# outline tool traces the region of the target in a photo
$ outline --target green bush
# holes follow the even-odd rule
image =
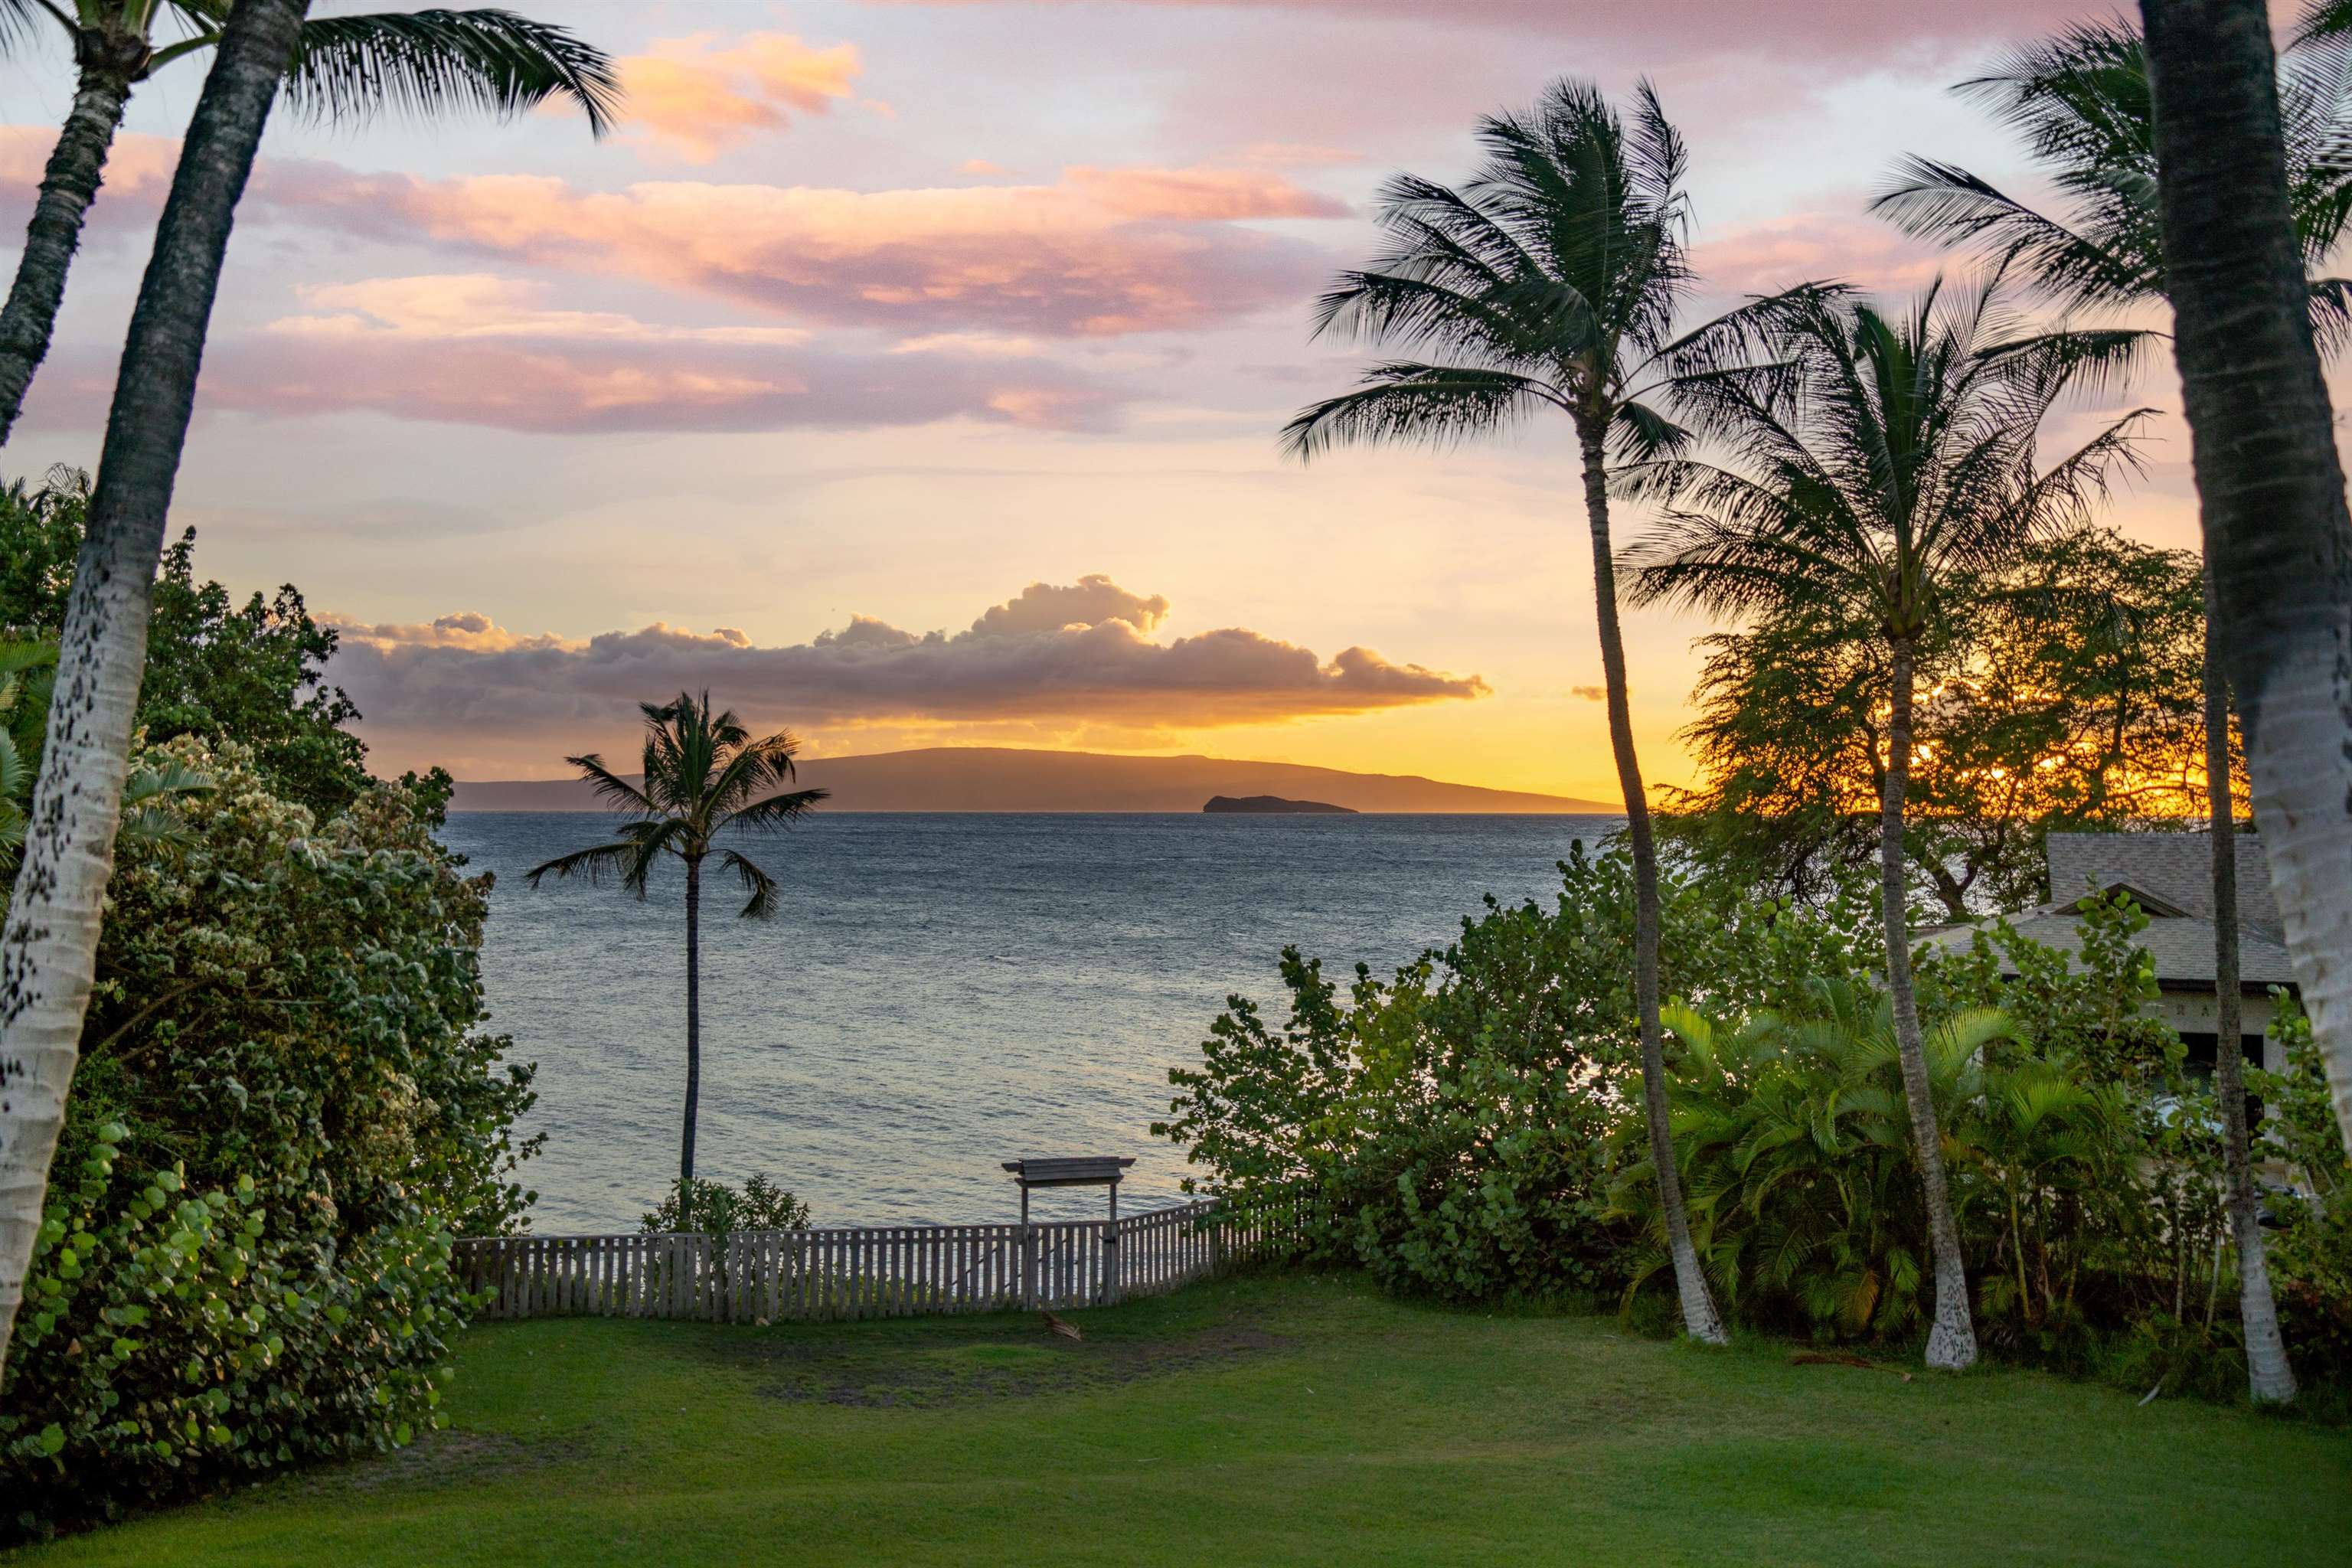
[[[658,1206],[642,1216],[642,1234],[695,1233],[722,1237],[738,1231],[803,1229],[812,1219],[809,1205],[758,1172],[751,1173],[740,1191],[720,1181],[697,1178],[678,1181]]]
[[[1279,972],[1291,998],[1285,1025],[1272,1028],[1255,1003],[1236,994],[1213,1025],[1199,1066],[1171,1069],[1171,1118],[1153,1130],[1184,1147],[1205,1185],[1242,1206],[1306,1202],[1310,1255],[1360,1262],[1386,1284],[1461,1300],[1602,1289],[1617,1279],[1619,1234],[1602,1220],[1616,1153],[1612,1139],[1637,1089],[1638,1047],[1632,988],[1631,869],[1622,851],[1588,855],[1580,844],[1562,866],[1563,891],[1554,907],[1488,905],[1445,950],[1431,950],[1382,983],[1360,965],[1345,995],[1317,962],[1286,948]],[[1809,974],[1848,973],[1864,952],[1853,929],[1668,878],[1663,938],[1668,973],[1707,976],[1706,994],[1732,1006],[1761,1005],[1792,995]]]
[[[307,1458],[395,1447],[434,1423],[446,1340],[469,1306],[449,1272],[452,1237],[509,1229],[530,1197],[511,1178],[521,1156],[508,1130],[530,1100],[529,1068],[499,1065],[505,1040],[475,1032],[483,1012],[477,961],[488,879],[469,879],[432,836],[446,790],[440,783],[373,785],[326,822],[273,790],[248,748],[182,738],[147,754],[209,777],[213,789],[158,801],[182,830],[125,837],[111,886],[84,1048],[0,1398],[0,1528],[30,1533]]]
[[[1198,1183],[1244,1208],[1299,1206],[1310,1257],[1362,1265],[1388,1287],[1484,1301],[1610,1289],[1645,1321],[1673,1305],[1635,1069],[1630,870],[1620,851],[1569,859],[1556,906],[1486,907],[1454,942],[1377,982],[1361,965],[1345,988],[1294,949],[1282,954],[1287,1017],[1276,1028],[1248,998],[1232,996],[1155,1131],[1185,1148]],[[2121,897],[2091,901],[2073,956],[2036,945],[1996,921],[1958,949],[1923,947],[1916,969],[1948,1173],[1983,1343],[1990,1354],[2135,1387],[2242,1398],[2245,1376],[2222,1203],[2218,1108],[2169,1027],[2144,1009],[2157,994],[2138,909]],[[1886,1005],[1876,987],[1877,915],[1872,889],[1841,886],[1803,908],[1667,871],[1661,889],[1675,1143],[1696,1237],[1722,1304],[1740,1323],[1807,1337],[1902,1344],[1922,1332],[1929,1287],[1924,1205]],[[2263,1153],[2308,1173],[2320,1199],[2273,1201],[2272,1272],[2308,1407],[2339,1411],[2352,1384],[2352,1180],[2300,1019],[2287,1004],[2277,1026],[2294,1067],[2252,1082],[2269,1107]]]

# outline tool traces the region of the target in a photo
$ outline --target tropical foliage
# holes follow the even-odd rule
[[[2050,831],[2125,827],[2201,811],[2204,784],[2200,680],[2204,618],[2199,561],[2094,527],[2028,542],[1997,570],[1959,575],[1948,590],[1946,613],[1918,648],[1914,749],[1906,789],[1906,847],[1913,897],[1948,919],[2021,909],[2046,899],[2042,846]],[[1803,900],[1877,860],[1885,757],[1886,654],[1873,625],[1832,601],[1780,605],[1746,626],[1708,635],[1687,738],[1701,773],[1696,787],[1670,792],[1661,832],[1706,874],[1760,883]]]
[[[1640,1019],[1633,977],[1633,866],[1622,848],[1593,857],[1580,847],[1563,867],[1563,893],[1555,907],[1494,905],[1464,923],[1459,940],[1377,980],[1361,965],[1345,988],[1294,949],[1285,951],[1279,973],[1291,999],[1279,1027],[1238,994],[1213,1024],[1198,1065],[1171,1069],[1171,1116],[1153,1130],[1183,1146],[1203,1185],[1247,1202],[1286,1204],[1305,1193],[1314,1255],[1361,1263],[1390,1285],[1459,1299],[1600,1289],[1612,1276],[1614,1239],[1600,1220],[1614,1168],[1609,1142],[1639,1094]],[[1769,901],[1731,899],[1668,876],[1662,888],[1663,960],[1725,1007],[1760,1007],[1788,1000],[1814,974],[1850,973],[1869,948],[1829,921],[1783,921]]]
[[[201,775],[211,786],[157,799],[179,833],[123,835],[79,1068],[0,1400],[0,1489],[13,1503],[2,1526],[27,1531],[308,1458],[390,1447],[432,1425],[446,1339],[469,1307],[448,1268],[451,1237],[507,1228],[530,1197],[516,1184],[512,1119],[531,1102],[529,1068],[499,1065],[507,1042],[477,1031],[483,1007],[476,956],[488,891],[433,839],[446,784],[374,785],[331,819],[279,795],[250,748],[183,737],[144,755],[143,770]]]
[[[1282,954],[1286,1015],[1277,1027],[1246,996],[1231,997],[1194,1064],[1171,1071],[1171,1117],[1155,1130],[1184,1148],[1201,1184],[1237,1203],[1305,1213],[1309,1257],[1364,1267],[1391,1289],[1466,1300],[1608,1294],[1644,1323],[1670,1310],[1664,1236],[1643,1124],[1631,1100],[1637,1024],[1624,965],[1631,951],[1627,857],[1574,854],[1555,906],[1489,907],[1452,943],[1379,981],[1361,968],[1343,985],[1294,949]],[[2078,952],[2060,954],[1994,921],[1965,941],[1921,947],[1916,974],[1925,1048],[1978,1334],[1989,1352],[2012,1362],[2230,1399],[2246,1387],[2223,1206],[2219,1106],[2159,1016],[2142,912],[2120,896],[2087,901]],[[1861,880],[1801,907],[1722,881],[1668,873],[1662,885],[1664,954],[1693,989],[1668,1005],[1674,1148],[1711,1286],[1736,1323],[1845,1344],[1907,1351],[1929,1330],[1929,1228],[1889,1000],[1876,969],[1877,909]],[[2255,1078],[2269,1115],[2263,1155],[2318,1188],[2320,1203],[2274,1197],[2273,1262],[2288,1327],[2327,1411],[2352,1398],[2352,1173],[2334,1142],[2323,1082],[2299,1068]],[[2294,1062],[2309,1049],[2290,1004],[2277,1030]]]
[[[339,637],[310,614],[300,591],[289,584],[236,602],[218,581],[198,581],[194,567],[194,530],[187,530],[164,551],[156,578],[137,720],[151,746],[187,734],[212,742],[233,740],[254,748],[257,764],[277,791],[323,816],[333,816],[370,786],[365,744],[347,728],[361,716],[345,693],[324,678]],[[62,628],[89,494],[88,474],[59,467],[37,489],[17,484],[0,491],[0,626],[51,647]],[[26,668],[28,731],[10,723],[25,760],[35,755],[47,703],[46,669]]]

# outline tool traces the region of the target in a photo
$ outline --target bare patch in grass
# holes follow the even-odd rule
[[[1121,1385],[1286,1349],[1291,1342],[1250,1322],[1228,1322],[1161,1336],[1097,1336],[1075,1342],[1052,1334],[1037,1319],[935,1320],[919,1333],[885,1337],[839,1333],[819,1337],[803,1332],[731,1336],[710,1343],[713,1353],[760,1369],[762,1394],[789,1401],[864,1407],[931,1407],[970,1400],[1023,1398]]]

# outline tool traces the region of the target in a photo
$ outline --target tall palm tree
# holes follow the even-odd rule
[[[2260,0],[2143,0],[2153,104],[2160,238],[2210,572],[2223,635],[2219,640],[2244,737],[2253,796],[2298,980],[2348,1151],[2352,1149],[2352,519],[2309,307],[2305,258],[2289,180],[2287,135],[2266,11]]]
[[[1873,205],[1913,234],[2014,257],[2047,294],[2065,305],[2114,311],[2166,301],[2152,102],[2145,40],[2123,21],[2082,25],[2014,53],[1994,71],[1960,86],[2025,138],[2063,197],[2064,216],[2051,218],[1956,165],[1914,157]],[[2235,804],[2230,771],[2229,698],[2209,568],[2204,683],[2217,997],[2216,1090],[2222,1102],[2224,1155],[2252,1396],[2258,1402],[2289,1402],[2296,1390],[2270,1285],[2243,1095]],[[2276,76],[2288,166],[2289,202],[2314,332],[2324,347],[2339,346],[2352,327],[2352,281],[2325,271],[2352,222],[2352,162],[2342,155],[2352,131],[2352,59],[2342,40],[2352,26],[2352,0],[2311,11]]]
[[[53,22],[71,44],[78,77],[76,94],[44,175],[15,279],[0,315],[0,444],[5,444],[49,342],[83,224],[100,187],[109,152],[134,89],[160,66],[218,47],[233,0],[0,0],[0,45],[21,42]],[[434,10],[307,20],[285,66],[285,93],[295,109],[340,121],[393,107],[423,115],[465,107],[511,116],[560,93],[579,103],[593,134],[603,134],[617,108],[621,89],[609,58],[564,29],[498,9]],[[180,37],[158,37],[167,23]]]
[[[2042,422],[2063,394],[2126,368],[2143,335],[2125,331],[2017,335],[1995,274],[1979,288],[1947,293],[1938,279],[1903,316],[1890,315],[1835,287],[1809,286],[1750,306],[1739,334],[1688,355],[1675,387],[1678,408],[1715,451],[1668,455],[1625,475],[1628,493],[1662,503],[1661,529],[1627,551],[1637,602],[1677,600],[1734,618],[1814,605],[1836,605],[1876,626],[1886,653],[1888,720],[1880,840],[1886,975],[1910,1120],[1927,1201],[1937,1298],[1926,1358],[1932,1367],[1964,1368],[1976,1359],[1972,1317],[1912,980],[1906,910],[1906,795],[1913,752],[1916,649],[1937,627],[1958,579],[1998,565],[2032,537],[2084,515],[2116,464],[2130,462],[2132,414],[2112,423],[2070,458],[2038,472],[2036,448]]]
[[[713,714],[707,690],[698,699],[682,691],[671,703],[640,705],[646,731],[642,757],[642,784],[615,774],[595,752],[565,759],[625,818],[616,840],[551,859],[527,873],[532,888],[551,873],[560,880],[580,873],[595,884],[615,876],[625,890],[645,899],[653,869],[667,857],[684,863],[687,957],[687,1074],[680,1157],[680,1186],[693,1180],[700,1073],[699,1006],[699,922],[703,863],[713,856],[749,895],[739,917],[768,919],[776,909],[780,889],[772,877],[743,853],[719,841],[727,831],[764,831],[787,826],[828,795],[824,789],[778,790],[794,779],[797,740],[784,731],[755,739],[731,710]]]
[[[0,939],[0,1366],[13,1329],[92,984],[105,887],[110,873],[163,525],[186,437],[202,353],[234,216],[309,0],[239,0],[230,11],[186,135],[129,327],[62,630],[43,749],[23,852]]]
[[[1440,446],[1507,428],[1541,412],[1565,415],[1579,444],[1611,743],[1628,821],[1636,886],[1635,975],[1644,1110],[1686,1333],[1712,1344],[1727,1340],[1692,1242],[1672,1144],[1659,1012],[1659,897],[1653,827],[1630,723],[1628,687],[1614,578],[1608,480],[1612,461],[1648,459],[1673,447],[1681,432],[1643,400],[1642,379],[1658,362],[1691,276],[1686,265],[1685,148],[1648,81],[1637,85],[1630,119],[1622,119],[1592,83],[1566,79],[1550,87],[1530,113],[1488,116],[1476,132],[1486,155],[1476,174],[1459,190],[1404,174],[1386,186],[1380,220],[1394,243],[1368,270],[1346,273],[1319,303],[1317,328],[1429,356],[1375,363],[1357,389],[1303,409],[1284,431],[1287,450],[1307,459],[1339,443],[1418,442]]]

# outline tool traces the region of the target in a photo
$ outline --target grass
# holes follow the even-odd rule
[[[1904,1381],[1891,1371],[1790,1365],[1786,1347],[1758,1342],[1718,1352],[1639,1338],[1591,1317],[1485,1317],[1397,1303],[1349,1277],[1271,1276],[1200,1287],[1171,1299],[1082,1314],[1083,1344],[1053,1338],[1030,1315],[763,1329],[583,1319],[483,1327],[462,1341],[447,1430],[400,1456],[265,1485],[21,1554],[25,1564],[1423,1564],[1981,1563],[2340,1563],[2352,1533],[2352,1435],[2309,1425],[2011,1373]]]

